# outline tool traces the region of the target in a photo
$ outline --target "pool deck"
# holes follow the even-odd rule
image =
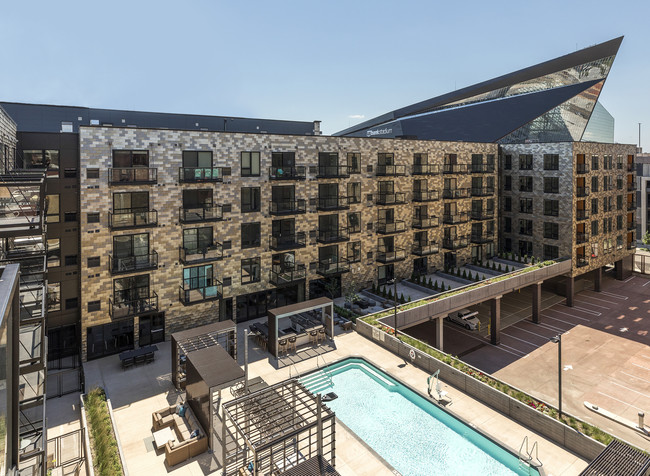
[[[159,345],[155,363],[121,371],[117,355],[84,364],[87,390],[98,384],[105,387],[112,401],[117,430],[130,474],[163,475],[167,474],[196,476],[214,474],[220,474],[219,465],[212,455],[206,453],[172,468],[166,466],[163,453],[156,452],[151,445],[151,412],[179,401],[183,395],[171,385],[171,350],[169,341]],[[378,367],[417,390],[425,394],[427,373],[411,365],[353,331],[342,333],[337,329],[336,344],[318,358],[314,352],[299,352],[296,363],[278,366],[274,359],[249,341],[249,377],[261,376],[269,385],[288,379],[290,374],[305,373],[317,367],[317,360],[321,365],[352,356],[362,356]],[[547,475],[576,475],[587,466],[587,462],[450,386],[444,385],[453,401],[447,410],[515,452],[526,435],[531,442],[538,442],[540,459]],[[336,434],[336,468],[343,476],[362,475],[394,475],[394,471],[340,424]],[[247,323],[238,327],[238,360],[242,365],[244,356],[243,333]],[[225,390],[224,397],[230,394]]]

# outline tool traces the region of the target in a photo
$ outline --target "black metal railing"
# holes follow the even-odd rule
[[[323,276],[328,276],[342,273],[349,272],[350,268],[350,263],[348,259],[344,258],[334,257],[324,259],[318,261],[317,273]]]
[[[443,174],[467,174],[468,171],[467,164],[444,164],[443,167]]]
[[[627,172],[633,172],[635,171],[635,167],[634,163],[628,163],[626,168]]]
[[[471,219],[474,220],[486,220],[493,219],[495,215],[495,213],[494,209],[472,209],[470,215],[471,213]]]
[[[406,259],[407,254],[405,249],[395,247],[393,250],[385,250],[381,248],[377,249],[376,257],[376,261],[383,263],[389,263],[399,261]]]
[[[141,167],[131,167],[129,168],[109,168],[109,175],[108,173],[109,184],[129,185],[136,184],[152,184],[157,182],[157,168]]]
[[[349,208],[349,197],[341,196],[337,197],[319,197],[317,200],[317,210],[340,210]]]
[[[459,224],[468,222],[470,217],[468,212],[457,212],[455,213],[447,213],[443,214],[443,224]]]
[[[628,242],[627,243],[627,250],[637,249],[636,248],[636,242],[634,241],[630,241]]]
[[[209,283],[202,286],[194,286],[189,283],[185,283],[179,286],[179,299],[182,304],[187,305],[199,302],[221,299],[223,295],[223,290],[222,283],[215,278],[205,280]]]
[[[627,192],[636,191],[636,183],[634,182],[628,182],[627,185]]]
[[[577,187],[576,190],[576,196],[579,197],[585,197],[589,195],[590,193],[590,188],[588,187]]]
[[[269,180],[306,180],[306,166],[296,166],[294,167],[269,167]]]
[[[635,210],[637,207],[637,203],[636,198],[635,200],[629,201],[627,201],[627,209],[630,210]]]
[[[431,215],[432,216],[426,216],[414,217],[412,221],[412,228],[421,229],[426,229],[431,228],[438,227],[440,223],[439,217]]]
[[[376,227],[377,233],[384,234],[389,234],[402,232],[406,231],[406,225],[404,221],[400,220],[396,220],[391,222],[383,221],[378,221]]]
[[[413,201],[420,202],[426,202],[435,201],[439,200],[440,196],[439,190],[413,190]]]
[[[306,275],[306,266],[303,264],[297,264],[292,267],[287,267],[279,266],[275,267],[269,271],[269,282],[276,286],[288,285],[305,279]]]
[[[384,192],[380,192],[376,198],[376,204],[381,205],[389,205],[402,204],[406,203],[406,194],[401,192],[393,193]]]
[[[585,163],[578,163],[576,166],[576,173],[581,174],[585,174],[590,172],[590,169],[589,164]]]
[[[110,229],[131,228],[157,226],[158,215],[157,210],[127,209],[120,209],[108,213]]]
[[[493,232],[489,232],[485,231],[481,233],[477,233],[473,232],[471,233],[471,237],[470,239],[472,243],[480,244],[494,241],[495,237],[495,233]]]
[[[470,165],[470,169],[471,173],[494,173],[495,169],[495,165],[494,164],[484,163],[473,163]]]
[[[376,174],[378,176],[401,176],[406,175],[406,165],[377,165]]]
[[[589,233],[585,232],[577,232],[576,235],[576,243],[579,244],[586,243],[589,239]]]
[[[187,223],[202,222],[223,220],[223,205],[206,205],[201,207],[179,207],[179,218],[182,223]]]
[[[129,300],[114,300],[114,297],[109,298],[109,314],[112,319],[119,319],[158,311],[158,296],[154,291],[150,296]]]
[[[443,248],[446,249],[453,250],[467,247],[469,244],[469,240],[467,236],[461,236],[463,237],[447,238],[448,237],[443,238]]]
[[[495,190],[494,187],[472,187],[471,190],[471,195],[474,196],[489,196],[494,195]]]
[[[186,248],[179,245],[179,258],[182,263],[188,263],[200,261],[208,261],[219,260],[223,258],[223,247],[221,243],[217,242],[213,244],[202,248]]]
[[[285,250],[289,249],[305,247],[306,245],[306,232],[298,232],[293,234],[283,235],[269,235],[269,245],[270,249],[275,250]]]
[[[316,178],[342,178],[349,177],[350,174],[348,165],[329,165],[323,166],[319,165],[317,171]]]
[[[223,182],[223,167],[179,167],[179,182],[184,183],[218,182]]]
[[[115,257],[109,254],[110,273],[115,274],[126,273],[151,269],[157,269],[158,265],[158,254],[154,249],[150,253],[146,254],[122,257]]]
[[[628,231],[632,231],[636,229],[636,222],[632,221],[628,221],[627,224],[627,229]]]
[[[412,169],[412,175],[436,175],[440,174],[440,164],[413,164]]]
[[[469,198],[470,194],[470,188],[454,188],[456,189],[443,188],[443,199],[456,199]]]
[[[301,214],[306,212],[306,200],[303,199],[291,200],[269,201],[269,213],[272,215],[280,215],[297,214]]]
[[[317,241],[323,243],[331,243],[336,242],[345,241],[349,239],[349,233],[347,227],[340,227],[336,229],[330,229],[318,230]]]
[[[590,213],[588,209],[577,209],[576,212],[576,219],[579,221],[585,220],[589,218],[590,217]]]
[[[440,248],[438,243],[434,241],[424,243],[418,242],[412,244],[412,251],[411,249],[412,254],[419,256],[424,256],[439,253]]]
[[[583,256],[578,256],[576,259],[576,263],[577,267],[583,267],[589,265],[589,259]]]

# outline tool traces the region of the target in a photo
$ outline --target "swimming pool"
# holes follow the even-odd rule
[[[378,454],[404,476],[468,475],[494,476],[499,475],[539,475],[535,468],[521,467],[517,456],[511,453],[362,359],[351,358],[328,366],[325,372],[316,372],[305,376],[300,380],[311,392],[325,394],[333,391],[339,398],[326,403],[341,421]]]

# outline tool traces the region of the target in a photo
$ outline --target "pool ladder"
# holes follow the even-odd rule
[[[519,468],[524,470],[527,468],[529,472],[534,468],[538,468],[544,466],[541,462],[538,457],[538,446],[537,441],[533,443],[531,448],[529,450],[529,443],[528,436],[525,436],[520,447],[518,455],[519,463]]]

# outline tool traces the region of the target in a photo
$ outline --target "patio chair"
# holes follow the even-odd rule
[[[318,331],[314,330],[309,332],[309,342],[312,344],[317,344],[318,336]]]
[[[278,354],[286,353],[287,351],[287,339],[283,339],[278,341]]]
[[[320,343],[324,341],[325,337],[325,330],[326,329],[322,328],[318,330],[317,342]]]
[[[287,350],[291,350],[294,352],[296,352],[296,343],[297,339],[294,335],[294,337],[291,337],[288,339]]]

